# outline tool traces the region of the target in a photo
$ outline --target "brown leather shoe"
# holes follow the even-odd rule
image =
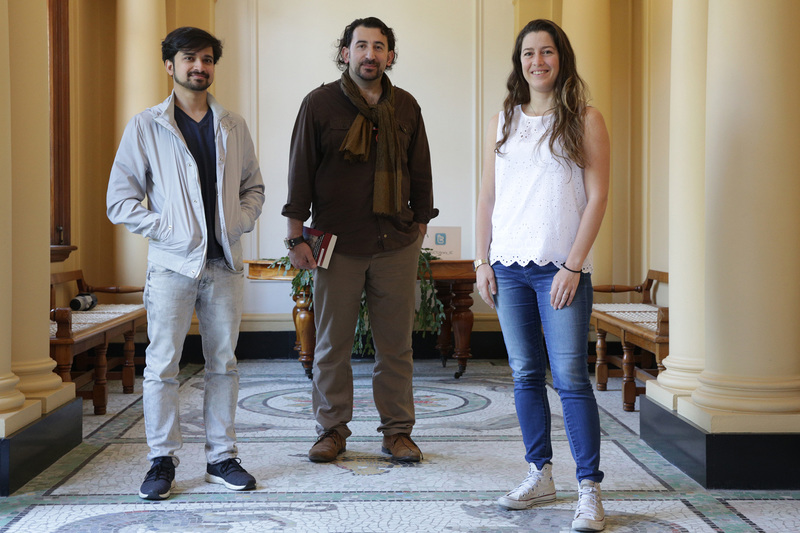
[[[329,430],[320,435],[315,443],[311,448],[308,454],[309,459],[313,462],[330,462],[336,459],[338,455],[346,450],[346,439],[334,430]]]
[[[400,433],[391,435],[384,435],[382,442],[382,453],[391,454],[392,458],[399,461],[408,462],[418,462],[422,460],[422,454],[419,448],[413,441],[408,433]]]

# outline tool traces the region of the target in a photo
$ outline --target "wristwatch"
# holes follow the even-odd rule
[[[301,243],[305,242],[304,238],[301,234],[300,236],[293,238],[288,238],[284,239],[284,243],[287,249],[290,250]]]
[[[489,264],[489,261],[486,259],[478,259],[474,260],[473,265],[474,271],[477,271],[478,267],[484,264]]]

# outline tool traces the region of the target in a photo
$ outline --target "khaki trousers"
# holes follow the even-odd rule
[[[316,268],[314,275],[314,309],[317,337],[314,360],[312,399],[318,434],[333,429],[346,438],[352,434],[348,426],[353,414],[353,381],[351,354],[362,291],[366,291],[370,322],[376,351],[372,379],[374,402],[382,421],[377,430],[387,435],[411,432],[415,421],[412,381],[413,371],[412,334],[414,315],[418,258],[422,240],[421,236],[415,243],[400,249],[368,256],[334,254],[328,269]]]

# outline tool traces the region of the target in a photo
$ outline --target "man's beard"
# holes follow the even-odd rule
[[[370,63],[362,62],[358,66],[355,70],[355,75],[361,79],[367,81],[372,81],[380,79],[382,77],[384,70],[381,68],[379,63],[375,62]],[[376,67],[372,74],[362,74],[362,67],[366,64]]]
[[[194,77],[190,75],[185,79],[180,79],[177,75],[173,77],[174,82],[181,86],[190,90],[197,91],[205,91],[211,84],[208,76],[204,77]]]

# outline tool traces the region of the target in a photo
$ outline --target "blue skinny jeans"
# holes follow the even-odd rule
[[[551,429],[551,413],[546,390],[546,371],[548,355],[554,386],[562,402],[565,427],[573,457],[577,465],[576,476],[579,482],[585,478],[599,483],[603,478],[603,472],[599,469],[600,455],[600,428],[598,408],[589,377],[587,361],[588,334],[593,296],[590,274],[583,272],[574,298],[569,306],[556,311],[550,304],[550,292],[552,281],[559,268],[550,263],[541,267],[532,262],[523,267],[516,263],[506,267],[498,262],[492,265],[497,283],[496,306],[507,350],[514,381],[515,404],[526,450],[526,460],[540,469],[552,460]]]

